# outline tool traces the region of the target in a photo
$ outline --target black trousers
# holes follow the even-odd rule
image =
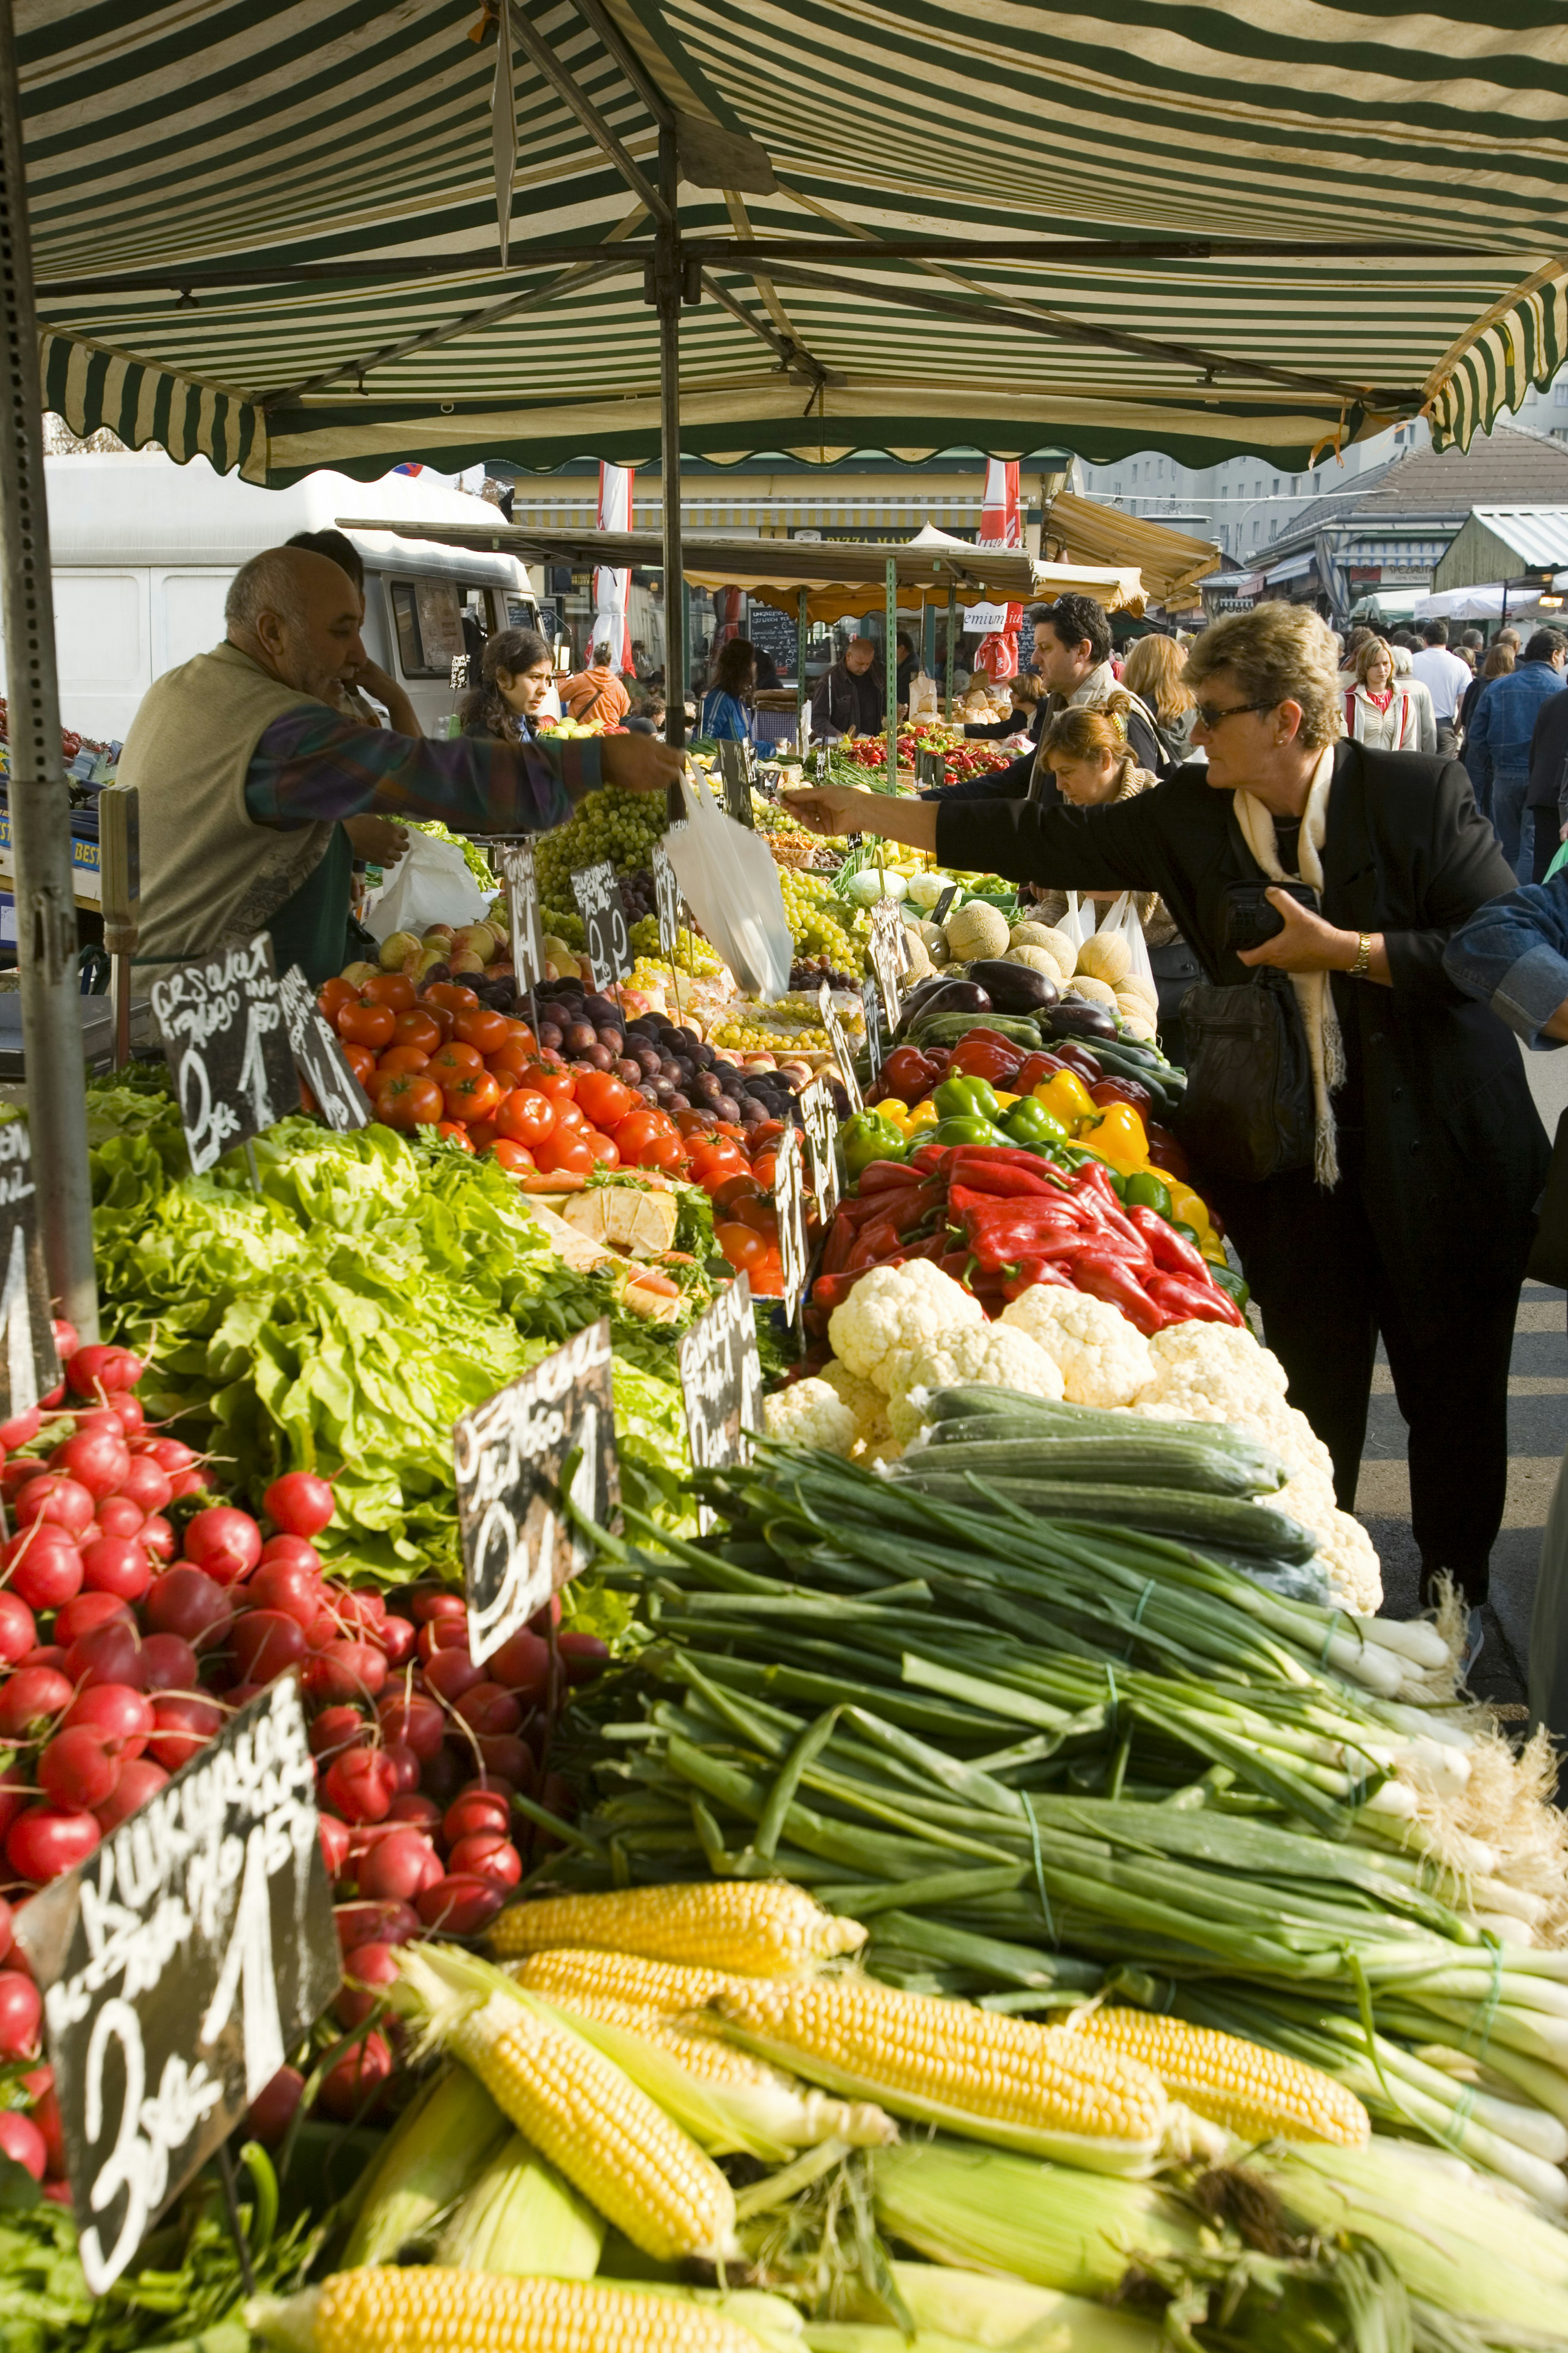
[[[1549,866],[1561,846],[1561,819],[1555,803],[1542,806],[1529,805],[1534,822],[1532,848],[1531,882],[1538,884],[1544,881]]]
[[[1506,1493],[1508,1379],[1520,1283],[1485,1291],[1435,1250],[1430,1272],[1416,1285],[1389,1274],[1345,1139],[1342,1137],[1342,1163],[1351,1162],[1332,1193],[1317,1186],[1308,1169],[1255,1184],[1213,1182],[1206,1187],[1225,1220],[1262,1314],[1267,1343],[1287,1369],[1289,1402],[1304,1413],[1332,1457],[1337,1501],[1344,1511],[1353,1509],[1378,1335],[1386,1346],[1396,1398],[1407,1425],[1412,1527],[1426,1577],[1447,1568],[1473,1603],[1486,1598],[1490,1549],[1500,1526]]]

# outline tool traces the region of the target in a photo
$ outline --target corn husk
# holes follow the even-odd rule
[[[340,2268],[350,2269],[393,2260],[402,2247],[431,2234],[474,2181],[510,2129],[486,2089],[465,2068],[452,2064],[410,2106],[390,2136],[367,2184]]]
[[[450,2218],[437,2244],[433,2259],[437,2265],[469,2271],[583,2279],[595,2276],[607,2227],[591,2206],[515,2132],[497,2151]]]

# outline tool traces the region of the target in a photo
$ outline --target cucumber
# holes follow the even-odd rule
[[[1174,1489],[993,1476],[985,1481],[986,1491],[1031,1513],[1061,1520],[1105,1523],[1270,1562],[1303,1566],[1317,1554],[1317,1538],[1295,1521],[1266,1505]],[[941,1455],[929,1457],[922,1451],[889,1467],[894,1481],[945,1503],[974,1506],[979,1499],[968,1478],[921,1466],[929,1459],[940,1465]]]
[[[1226,1451],[1245,1464],[1268,1464],[1283,1481],[1284,1470],[1272,1451],[1229,1424],[1182,1419],[1148,1419],[1129,1414],[1125,1409],[1094,1409],[997,1387],[961,1384],[935,1392],[929,1401],[932,1425],[1025,1420],[1061,1436],[1111,1434],[1122,1439],[1133,1434],[1154,1446],[1166,1437],[1198,1442]],[[996,1437],[994,1429],[965,1429],[964,1436]]]
[[[989,1481],[992,1475],[1138,1485],[1153,1479],[1163,1486],[1245,1499],[1274,1491],[1282,1482],[1267,1474],[1268,1466],[1247,1467],[1226,1449],[1177,1437],[1152,1444],[1138,1434],[1055,1436],[1026,1434],[1019,1433],[974,1440],[933,1438],[942,1472],[972,1472]],[[919,1465],[928,1451],[921,1449],[914,1459]]]

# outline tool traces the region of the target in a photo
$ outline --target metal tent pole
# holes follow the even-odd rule
[[[954,673],[957,604],[955,585],[951,585],[948,600],[945,669],[945,713],[948,723],[952,725],[953,719]]]
[[[679,316],[683,292],[683,274],[675,216],[679,182],[674,131],[661,128],[658,140],[658,179],[672,220],[657,230],[654,285],[659,328],[663,566],[666,638],[667,742],[677,748],[684,745],[688,656],[680,504]],[[679,796],[679,786],[670,787],[671,804]]]
[[[809,616],[809,591],[804,587],[799,590],[797,602],[796,714],[795,744],[797,752],[804,757],[806,741],[805,729],[806,691],[805,666]]]
[[[3,560],[3,616],[8,674],[10,765],[8,791],[31,1152],[48,1284],[61,1312],[86,1340],[97,1340],[98,1322],[68,789],[63,766],[55,649],[38,359],[12,0],[0,0],[0,332],[4,344],[0,419],[0,556]]]
[[[897,558],[889,555],[886,563],[885,616],[886,712],[887,744],[886,756],[887,788],[890,793],[897,790],[898,745],[897,695]]]

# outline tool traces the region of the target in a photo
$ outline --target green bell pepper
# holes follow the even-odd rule
[[[1030,1095],[1009,1109],[1002,1122],[1009,1140],[1023,1146],[1054,1146],[1067,1144],[1069,1140],[1068,1130],[1042,1103]]]
[[[1226,1291],[1238,1306],[1245,1310],[1251,1297],[1249,1287],[1242,1277],[1232,1270],[1228,1264],[1211,1260],[1207,1263],[1210,1275],[1217,1286]]]
[[[1125,1198],[1129,1206],[1144,1206],[1169,1221],[1173,1216],[1173,1204],[1169,1187],[1152,1168],[1134,1172],[1127,1180]]]
[[[937,1125],[933,1134],[928,1130],[921,1132],[942,1148],[963,1145],[1007,1145],[1011,1140],[995,1123],[981,1115],[972,1113],[947,1117]]]
[[[934,1091],[932,1100],[940,1120],[974,1116],[994,1124],[999,1119],[1001,1110],[994,1089],[988,1082],[977,1076],[961,1075],[943,1081]]]
[[[854,1114],[838,1131],[837,1143],[847,1176],[854,1178],[874,1161],[886,1160],[900,1161],[907,1157],[910,1141],[872,1110]]]

